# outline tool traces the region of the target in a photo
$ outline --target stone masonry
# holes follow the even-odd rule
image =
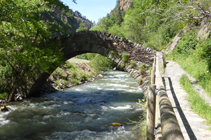
[[[122,60],[121,59],[121,54],[123,53],[127,53],[129,57],[129,59],[137,63],[137,66],[134,68],[131,67],[130,64],[125,64],[125,70],[130,73],[133,78],[138,82],[140,78],[142,78],[144,84],[148,80],[149,74],[142,75],[138,73],[139,69],[139,66],[143,63],[147,65],[152,65],[154,55],[155,55],[156,51],[150,49],[126,39],[110,34],[94,31],[82,31],[84,32],[80,32],[62,36],[59,36],[51,39],[48,41],[52,42],[62,49],[63,57],[64,55],[65,60],[67,60],[77,55],[79,55],[85,53],[98,53],[109,58],[114,61],[118,64],[121,65]],[[50,74],[40,70],[36,75],[31,82],[32,83],[29,91],[29,96],[35,96],[40,93],[42,87],[46,80],[50,75]],[[52,73],[55,69],[56,68],[52,68]],[[112,51],[114,55],[110,55]]]

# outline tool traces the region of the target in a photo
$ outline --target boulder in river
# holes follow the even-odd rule
[[[98,77],[101,78],[104,76],[101,74],[99,74]]]
[[[5,112],[10,111],[8,110],[10,109],[5,106],[4,106],[0,108],[1,110],[1,112]]]

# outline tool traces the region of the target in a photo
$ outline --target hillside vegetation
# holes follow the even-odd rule
[[[117,4],[115,9],[111,13],[104,17],[98,22],[96,26],[94,26],[89,30],[95,30],[109,33],[114,34],[144,45],[144,46],[149,47],[153,49],[160,50],[165,49],[168,43],[174,38],[176,34],[180,32],[185,26],[190,24],[198,26],[203,18],[210,17],[209,12],[209,4],[210,6],[209,0],[196,1],[188,0],[161,0],[163,1],[157,0],[133,0],[130,4],[129,9],[125,10],[121,10],[122,8],[120,4],[124,1],[132,1],[130,0],[117,0]],[[207,11],[207,13],[203,13],[203,11]],[[202,8],[198,7],[202,5]]]
[[[97,24],[90,29],[113,34],[123,37],[138,43],[142,44],[147,47],[158,50],[165,50],[168,45],[181,30],[184,32],[181,36],[182,38],[176,48],[172,53],[168,55],[168,59],[172,59],[176,61],[188,72],[195,78],[197,79],[199,84],[211,95],[211,50],[211,39],[209,34],[211,27],[210,23],[211,21],[211,4],[209,0],[141,0],[117,0],[117,4],[115,9],[109,14],[101,19]],[[131,1],[129,8],[127,10],[123,10],[121,3],[126,2]],[[202,28],[206,28],[202,32],[206,32],[206,37],[200,35]]]

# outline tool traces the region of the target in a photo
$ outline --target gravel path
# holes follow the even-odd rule
[[[184,74],[186,74],[189,78],[195,87],[206,100],[206,102],[211,102],[211,99],[205,94],[203,94],[203,90],[196,84],[196,80],[190,76],[175,62],[171,61],[167,61],[166,70],[166,76],[164,76],[165,81],[166,85],[166,90],[173,107],[180,126],[182,132],[185,139],[186,140],[211,140],[211,129],[209,129],[211,126],[205,124],[205,119],[201,118],[198,114],[194,113],[190,107],[190,104],[187,99],[188,95],[182,88],[182,87],[179,82],[180,77]]]

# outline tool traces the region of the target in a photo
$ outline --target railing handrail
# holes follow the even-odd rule
[[[156,75],[156,82],[158,92],[157,93],[159,103],[160,113],[161,125],[162,135],[162,139],[165,140],[184,140],[184,138],[183,136],[179,125],[175,114],[172,106],[171,102],[170,102],[166,92],[165,89],[162,78],[160,70],[163,69],[164,69],[163,59],[163,55],[161,53],[157,52],[156,56],[157,60]]]
[[[159,124],[161,124],[162,140],[184,140],[184,138],[183,136],[179,125],[177,119],[170,101],[167,95],[161,74],[161,71],[164,72],[163,56],[162,53],[157,52],[156,57],[156,67],[155,72],[156,70],[155,80],[156,78],[155,83],[156,85],[157,95],[154,97],[157,98],[155,105],[156,103],[156,118],[151,120],[157,120],[156,121],[156,125]],[[155,126],[155,121],[153,125],[151,125],[151,123],[152,121],[149,121],[150,123],[147,122],[147,136],[147,140],[154,140],[154,137],[151,136],[151,129],[148,129],[150,127]],[[154,90],[153,88],[149,88],[148,95],[148,97],[153,97],[153,93],[150,91]],[[153,106],[149,104],[152,103],[153,103],[155,99],[151,99],[149,98],[148,101],[148,107]],[[147,120],[149,120],[149,115],[148,117],[149,112],[147,112]],[[152,71],[154,75],[154,65]],[[155,110],[150,108],[150,109],[147,110]],[[151,116],[154,115],[152,112]],[[151,76],[151,78],[155,77],[153,76]],[[153,81],[152,79],[150,80]]]

